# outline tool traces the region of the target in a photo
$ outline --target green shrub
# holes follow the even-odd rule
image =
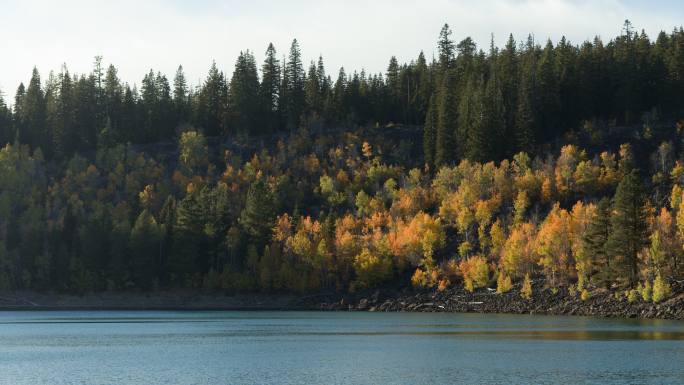
[[[523,285],[521,291],[521,296],[525,299],[530,300],[532,297],[533,292],[532,287],[532,282],[529,276],[529,274],[526,274],[524,280]]]
[[[499,272],[497,279],[497,293],[501,294],[504,293],[509,292],[512,288],[512,282],[510,277],[508,276],[503,272]]]
[[[652,300],[655,304],[665,299],[670,295],[671,289],[670,285],[663,279],[659,273],[654,281],[653,286]]]

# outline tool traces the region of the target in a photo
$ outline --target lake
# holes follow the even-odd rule
[[[474,314],[311,312],[259,312],[77,311],[37,312],[0,312],[0,384],[409,384],[523,384],[652,384],[684,383],[684,321],[621,320],[574,317]]]

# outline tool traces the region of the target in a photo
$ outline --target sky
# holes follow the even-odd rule
[[[531,32],[542,43],[549,38],[555,42],[563,35],[576,44],[598,35],[607,40],[619,34],[625,19],[654,38],[661,30],[669,31],[681,25],[684,18],[684,3],[679,0],[423,0],[328,1],[206,0],[122,0],[112,1],[90,0],[0,0],[0,89],[9,103],[20,81],[28,84],[32,68],[36,65],[45,81],[50,70],[58,72],[64,62],[72,73],[88,73],[92,68],[94,55],[102,55],[105,65],[115,64],[123,81],[138,84],[151,68],[166,74],[171,80],[178,66],[182,64],[190,84],[199,84],[206,75],[213,59],[230,77],[239,51],[251,49],[260,65],[269,42],[274,44],[280,57],[287,54],[293,37],[298,39],[306,65],[322,54],[328,72],[334,79],[341,65],[348,73],[362,69],[372,73],[384,72],[392,54],[402,63],[412,61],[422,49],[429,60],[435,55],[437,35],[445,22],[452,27],[454,41],[471,36],[480,47],[487,48],[492,34],[497,45],[503,46],[510,32],[520,42]]]

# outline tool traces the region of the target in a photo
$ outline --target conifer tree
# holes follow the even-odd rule
[[[8,143],[11,143],[13,139],[13,135],[11,121],[11,113],[5,101],[1,89],[0,92],[0,146],[3,146]]]
[[[147,209],[144,209],[138,217],[131,231],[130,242],[130,248],[132,255],[131,261],[134,279],[137,286],[146,289],[151,289],[152,278],[157,278],[161,257],[162,237],[162,233],[156,220]]]
[[[302,61],[300,48],[297,39],[294,39],[291,46],[288,59],[285,70],[286,80],[287,96],[286,115],[288,127],[291,129],[298,127],[300,118],[305,106],[305,92],[304,88],[305,80],[305,74]]]
[[[256,65],[254,57],[249,50],[241,52],[236,62],[228,93],[228,108],[231,118],[231,123],[234,132],[256,133],[259,128],[259,82]]]
[[[423,147],[425,160],[425,164],[432,168],[435,163],[435,150],[436,140],[437,122],[438,124],[436,101],[434,93],[430,98],[430,99],[425,121],[423,136]]]
[[[279,111],[281,107],[279,98],[280,94],[281,78],[281,72],[280,63],[276,56],[276,51],[272,43],[270,42],[266,52],[266,58],[261,69],[262,75],[262,79],[260,87],[260,92],[265,113],[265,121],[266,130],[273,133],[278,127],[280,123],[280,118]]]
[[[245,205],[240,217],[240,224],[244,232],[247,236],[249,243],[260,249],[270,240],[272,229],[274,225],[275,213],[274,200],[272,192],[270,188],[263,179],[263,177],[260,177],[251,184],[247,194]]]
[[[173,103],[177,122],[181,123],[189,121],[190,116],[189,91],[184,71],[181,64],[177,69],[173,82]]]
[[[443,75],[442,84],[439,93],[439,98],[437,102],[438,111],[437,122],[437,127],[435,141],[435,158],[434,162],[437,167],[455,162],[457,158],[456,156],[457,152],[455,138],[458,125],[458,104],[456,95],[455,78],[451,71]]]
[[[38,70],[34,67],[32,74],[23,102],[22,110],[24,121],[24,125],[23,130],[19,133],[21,142],[29,145],[34,148],[41,147],[45,147],[52,139],[47,137],[46,126],[46,105],[44,92],[41,85],[41,79]]]
[[[318,116],[322,113],[323,105],[322,83],[325,80],[320,78],[316,63],[312,61],[309,67],[308,74],[306,78],[305,87],[306,104],[308,112],[307,115],[311,115]]]
[[[219,70],[215,62],[213,62],[199,95],[199,104],[196,112],[197,114],[196,120],[205,131],[208,136],[213,136],[225,134],[225,127],[227,99],[227,85],[224,74]]]
[[[455,55],[455,46],[453,40],[451,40],[450,36],[452,32],[448,24],[445,23],[442,28],[439,35],[438,44],[438,55],[439,60],[440,72],[444,73],[453,67]]]
[[[612,213],[610,221],[610,234],[607,241],[607,250],[613,260],[620,260],[619,268],[629,284],[633,287],[637,282],[639,265],[638,254],[648,242],[648,226],[645,207],[645,195],[643,186],[637,171],[633,170],[622,178],[618,186],[612,201]]]
[[[607,242],[610,235],[610,218],[611,204],[609,198],[603,198],[598,203],[595,214],[588,223],[587,228],[582,239],[583,253],[587,256],[589,265],[594,265],[597,271],[596,281],[605,287],[609,287],[614,278],[614,267],[611,260],[611,255],[607,249]]]
[[[110,65],[107,70],[104,82],[104,98],[105,110],[104,114],[111,124],[113,132],[115,138],[120,140],[121,134],[120,136],[121,113],[123,93],[123,89],[119,78],[117,69],[112,65]]]

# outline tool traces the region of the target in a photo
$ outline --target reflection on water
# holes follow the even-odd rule
[[[684,383],[684,323],[671,321],[599,319],[595,318],[464,314],[257,312],[0,312],[0,384],[243,384],[247,383],[280,384],[325,383],[338,384],[549,383],[629,384],[634,383]]]

